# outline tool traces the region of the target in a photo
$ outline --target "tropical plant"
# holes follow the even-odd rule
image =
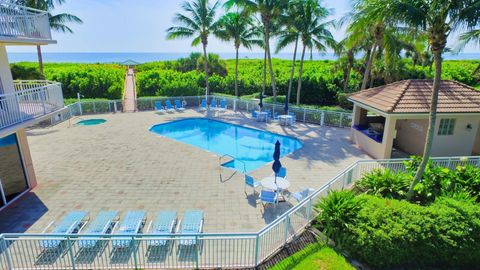
[[[23,5],[28,7],[46,11],[48,12],[49,23],[52,30],[63,33],[73,33],[73,30],[66,24],[71,23],[75,23],[80,24],[84,22],[78,17],[74,15],[67,13],[60,13],[54,15],[51,13],[54,9],[56,5],[61,5],[65,3],[65,0],[18,0],[17,4]],[[39,69],[40,73],[44,75],[44,69],[42,53],[40,44],[36,46],[37,50]]]
[[[245,8],[245,10],[258,14],[260,16],[264,31],[264,36],[265,52],[267,56],[274,100],[276,103],[277,92],[275,76],[273,69],[270,46],[270,40],[272,32],[275,27],[276,21],[281,15],[284,11],[287,5],[288,1],[286,0],[227,0],[225,4],[228,7],[235,5],[239,5]]]
[[[319,223],[317,226],[322,228],[325,234],[336,241],[341,242],[342,236],[342,231],[347,230],[349,225],[355,222],[358,212],[362,209],[364,201],[359,197],[355,196],[351,191],[330,191],[327,196],[318,202],[316,206],[320,213],[317,219]]]
[[[297,91],[296,98],[296,104],[299,105],[300,103],[302,83],[303,67],[306,49],[309,48],[314,48],[321,52],[326,51],[326,47],[336,48],[336,43],[332,34],[328,28],[334,25],[332,21],[324,22],[330,13],[329,10],[323,7],[318,0],[298,0],[293,4],[294,8],[298,10],[298,14],[302,14],[304,15],[296,18],[293,23],[299,34],[303,46],[300,63],[299,70]]]
[[[206,95],[210,95],[207,46],[210,34],[215,33],[218,28],[218,22],[215,17],[216,12],[220,5],[218,1],[211,6],[209,0],[194,0],[190,2],[185,2],[182,4],[182,8],[188,15],[177,13],[174,18],[174,22],[176,22],[179,26],[174,26],[167,29],[167,39],[176,39],[193,38],[191,45],[196,46],[201,43],[203,48],[203,54],[206,61],[204,61],[204,66],[206,90]]]
[[[395,1],[385,0],[371,0],[367,6],[366,11],[366,16],[369,20],[378,21],[391,25],[400,25],[404,26],[414,34],[421,33],[426,33],[429,41],[429,46],[433,56],[435,67],[435,73],[430,104],[429,123],[423,155],[422,159],[408,193],[406,198],[413,199],[414,192],[414,188],[421,179],[430,156],[435,129],[437,110],[438,98],[441,80],[442,68],[442,55],[446,47],[448,37],[451,32],[463,28],[471,29],[477,26],[480,21],[480,4],[478,0],[399,0]]]
[[[240,46],[244,46],[245,48],[250,49],[255,44],[259,44],[263,43],[258,39],[259,34],[253,24],[252,18],[244,11],[238,11],[236,12],[232,12],[228,13],[221,17],[219,21],[219,28],[217,32],[216,31],[216,36],[222,40],[229,41],[233,40],[235,51],[235,96],[239,98],[238,83],[238,72],[239,50]]]
[[[355,188],[359,191],[364,193],[382,197],[386,198],[397,199],[404,199],[411,181],[411,175],[403,173],[398,173],[387,169],[385,170],[375,170],[371,172],[366,174],[355,184]]]

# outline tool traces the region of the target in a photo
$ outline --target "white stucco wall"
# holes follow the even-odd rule
[[[432,152],[432,156],[464,156],[471,155],[473,151],[479,125],[480,116],[444,116],[438,117],[436,125],[436,130],[433,143]],[[438,130],[441,118],[455,118],[456,120],[453,135],[438,135]],[[467,125],[471,125],[472,129],[467,129]]]
[[[480,155],[480,122],[478,123],[479,125],[479,129],[478,127],[476,138],[474,142],[473,154],[475,154]]]
[[[0,89],[3,89],[4,93],[7,93],[14,92],[13,80],[8,60],[8,57],[5,45],[1,44],[0,45],[0,79],[1,85]]]
[[[397,130],[397,135],[395,141],[395,146],[403,151],[413,155],[422,155],[424,148],[424,144],[428,127],[428,119],[426,118],[424,119],[403,119],[397,120],[396,128]]]

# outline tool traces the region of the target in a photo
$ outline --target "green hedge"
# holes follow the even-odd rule
[[[316,226],[323,230],[344,250],[351,256],[376,269],[389,269],[394,268],[409,269],[423,267],[433,267],[445,269],[477,269],[480,264],[480,205],[469,202],[463,202],[444,197],[437,200],[429,206],[421,206],[404,201],[380,198],[368,195],[355,196],[349,191],[331,193],[319,203],[318,207],[322,210],[322,214],[318,217]]]
[[[98,98],[121,99],[125,68],[114,64],[85,64],[63,63],[47,63],[44,68],[46,79],[62,82],[65,98],[75,98],[78,91],[86,98]],[[205,85],[203,72],[193,63],[185,63],[186,60],[175,61],[153,62],[137,66],[137,86],[138,96],[179,96],[203,94]],[[304,73],[302,83],[301,104],[329,106],[339,104],[347,109],[349,104],[343,91],[342,83],[343,73],[338,61],[327,60],[313,61],[306,60],[304,64]],[[248,95],[259,93],[262,88],[263,80],[262,72],[263,68],[263,60],[251,59],[241,59],[239,63],[239,94]],[[457,80],[463,83],[474,86],[478,85],[479,78],[471,75],[480,62],[472,60],[444,61],[443,78]],[[213,74],[209,81],[213,93],[234,94],[234,74],[235,60],[219,61],[217,74]],[[286,96],[291,67],[291,60],[273,59],[273,66],[279,95]],[[12,71],[15,79],[42,79],[37,63],[17,63],[12,65]],[[397,79],[420,78],[433,78],[433,72],[427,67],[416,66],[414,69],[408,60],[404,60],[404,68]],[[352,71],[349,85],[350,91],[358,90],[363,76],[359,73],[357,69]],[[296,88],[298,81],[298,62],[297,71],[294,78],[291,102],[296,102]],[[269,74],[267,74],[267,95],[272,95],[270,84]],[[381,79],[374,81],[376,85],[385,83]],[[362,66],[359,60],[356,66]]]
[[[63,94],[65,98],[76,98],[78,91],[85,98],[95,98],[118,99],[122,99],[125,72],[125,68],[121,66],[113,64],[90,64],[48,63],[44,65],[45,79],[60,82],[62,85]],[[44,79],[41,77],[33,77],[34,72],[38,67],[38,63],[17,63],[12,65],[12,71],[14,79]]]

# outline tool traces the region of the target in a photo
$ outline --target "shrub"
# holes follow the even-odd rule
[[[428,206],[422,206],[403,201],[380,198],[368,195],[360,195],[357,199],[362,201],[357,207],[349,206],[347,210],[335,211],[335,215],[322,214],[317,218],[318,226],[342,248],[355,258],[377,269],[393,268],[434,267],[449,269],[453,268],[468,269],[477,268],[480,263],[480,206],[467,202],[456,201],[450,198],[441,197],[435,202]],[[353,204],[354,199],[344,193],[332,192],[319,205],[322,211],[331,212],[336,209],[345,209],[343,200],[338,200],[339,194]]]
[[[364,175],[355,185],[355,187],[358,191],[373,195],[387,198],[398,199],[404,199],[407,192],[408,192],[410,184],[413,179],[411,175],[400,172],[394,172],[388,169],[384,170],[375,170],[371,172]]]
[[[467,196],[471,199],[476,200],[480,202],[480,168],[470,165],[458,166],[453,170],[440,166],[436,166],[429,162],[421,180],[414,188],[415,192],[415,201],[421,204],[428,204],[434,202],[436,198],[440,196],[466,198]],[[355,187],[357,191],[372,195],[396,199],[404,199],[418,166],[420,158],[414,158],[405,162],[406,172],[394,172],[390,170],[376,170],[366,174],[356,183]]]
[[[320,215],[318,219],[321,223],[322,227],[327,235],[336,240],[340,240],[342,236],[341,232],[347,229],[346,227],[354,223],[354,220],[357,216],[358,212],[362,207],[363,200],[355,196],[351,191],[333,191],[329,192],[328,196],[319,202],[316,208],[320,210]]]
[[[25,80],[43,80],[44,76],[42,75],[38,69],[38,65],[34,65],[33,63],[19,63],[17,64],[12,64],[11,66],[11,70],[12,76],[14,80],[20,79]]]

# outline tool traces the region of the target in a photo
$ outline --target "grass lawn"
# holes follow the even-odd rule
[[[285,259],[273,266],[270,270],[288,270],[292,269],[301,270],[354,270],[356,269],[350,265],[343,256],[339,254],[334,250],[319,243],[308,245],[308,246],[302,250]]]

